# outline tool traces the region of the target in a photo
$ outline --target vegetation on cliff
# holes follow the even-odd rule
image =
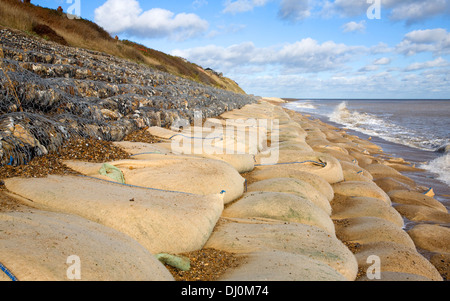
[[[37,36],[65,45],[103,52],[142,64],[188,79],[207,85],[231,91],[237,93],[245,93],[234,80],[221,76],[216,72],[201,67],[182,58],[170,55],[127,40],[121,40],[114,38],[102,28],[89,20],[68,18],[65,13],[57,9],[50,9],[26,3],[16,0],[0,0],[0,27],[13,28],[34,36]]]

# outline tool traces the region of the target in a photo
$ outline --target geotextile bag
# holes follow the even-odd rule
[[[0,213],[0,261],[8,270],[13,277],[20,281],[69,281],[75,276],[83,281],[174,281],[173,277],[165,267],[146,249],[131,237],[111,228],[75,215],[43,211],[32,209],[26,209],[25,211]],[[70,257],[75,255],[80,264],[79,275],[70,269],[71,264],[75,263]],[[4,273],[0,269],[0,280]]]
[[[223,210],[223,195],[218,194],[202,196],[195,194],[169,192],[129,186],[97,179],[80,176],[50,176],[46,178],[14,178],[5,180],[6,188],[30,206],[40,209],[76,215],[114,229],[133,238],[153,254],[162,253],[182,253],[201,249],[211,233]]]

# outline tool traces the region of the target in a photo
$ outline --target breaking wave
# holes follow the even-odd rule
[[[358,131],[371,136],[376,136],[384,139],[388,141],[409,146],[415,148],[430,151],[434,151],[447,142],[443,138],[436,137],[431,134],[424,134],[395,123],[389,120],[390,115],[388,112],[383,116],[379,116],[363,112],[348,110],[348,102],[341,102],[328,117],[332,121],[346,126],[347,128]]]

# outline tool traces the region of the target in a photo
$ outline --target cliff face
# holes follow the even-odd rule
[[[135,63],[101,52],[66,46],[30,36],[8,29],[2,29],[0,35],[0,165],[25,163],[35,156],[41,155],[58,148],[67,139],[75,135],[113,141],[119,141],[130,132],[150,126],[170,126],[177,118],[193,120],[195,111],[201,111],[204,118],[217,116],[226,111],[238,108],[256,101],[254,97],[205,85],[140,64]]]
[[[17,29],[23,32],[65,45],[107,53],[114,56],[122,58],[182,77],[207,85],[239,93],[246,94],[236,82],[217,73],[211,73],[201,67],[182,58],[170,55],[144,46],[131,41],[116,39],[98,25],[88,20],[70,17],[60,8],[51,9],[16,0],[0,0],[0,28],[4,27]]]

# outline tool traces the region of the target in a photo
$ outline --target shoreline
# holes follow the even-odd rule
[[[254,217],[252,212],[244,223],[241,209],[238,215],[229,214],[224,216],[224,212],[229,212],[230,208],[240,203],[246,198],[249,191],[245,190],[228,203],[224,204],[224,211],[220,214],[210,230],[209,237],[201,250],[220,250],[231,256],[231,263],[238,261],[240,265],[225,266],[221,275],[226,276],[230,279],[238,279],[255,280],[251,277],[263,277],[264,273],[259,268],[255,269],[255,263],[262,263],[262,259],[267,255],[258,248],[249,252],[252,248],[250,245],[242,244],[241,248],[248,251],[243,252],[241,249],[235,249],[231,245],[227,245],[226,236],[220,236],[229,231],[228,229],[238,229],[235,231],[241,231],[250,225],[257,230],[261,227],[268,229],[285,229],[285,231],[300,231],[301,232],[304,226],[309,231],[319,225],[332,231],[329,238],[325,239],[329,253],[337,252],[342,258],[338,265],[334,261],[328,262],[323,266],[324,260],[330,260],[326,257],[318,257],[314,259],[321,261],[321,268],[314,270],[318,273],[313,276],[332,277],[333,280],[344,278],[356,280],[364,280],[364,272],[368,267],[362,254],[369,252],[366,248],[372,248],[379,253],[384,265],[382,270],[386,272],[381,275],[389,281],[402,280],[422,280],[429,279],[438,280],[438,272],[434,266],[439,266],[440,277],[448,277],[448,257],[438,258],[442,261],[440,266],[438,262],[433,260],[432,256],[446,254],[435,248],[436,241],[428,242],[432,250],[423,253],[430,258],[426,258],[419,254],[411,245],[412,239],[406,231],[412,230],[413,227],[406,229],[402,226],[392,224],[392,219],[399,223],[394,206],[384,204],[382,208],[374,204],[383,204],[384,201],[391,201],[390,197],[386,198],[388,192],[380,193],[379,188],[367,188],[367,191],[372,197],[352,195],[347,194],[350,190],[346,187],[341,187],[341,184],[347,182],[355,182],[344,179],[339,181],[330,180],[326,185],[313,186],[318,189],[324,189],[329,186],[333,188],[334,197],[328,200],[335,214],[328,217],[324,216],[322,212],[312,205],[307,208],[315,208],[314,215],[317,219],[315,226],[310,225],[306,220],[301,220],[307,224],[301,223],[297,215],[292,215],[286,221],[286,216],[282,215],[278,216],[279,220],[271,213],[270,220],[261,219],[264,215],[256,215]],[[257,116],[264,116],[265,112],[272,112],[273,116],[279,116],[286,126],[283,126],[283,130],[287,132],[281,135],[284,142],[288,142],[286,150],[290,148],[294,150],[300,147],[312,147],[319,149],[321,145],[312,143],[322,139],[328,139],[329,145],[335,145],[336,149],[341,148],[341,153],[333,153],[343,157],[339,160],[341,163],[345,156],[344,145],[334,141],[344,141],[344,139],[356,139],[351,135],[343,134],[343,130],[319,121],[311,120],[297,112],[282,108],[277,100],[271,99],[271,101],[259,101],[258,104],[244,106],[242,109],[230,111],[221,116],[230,119],[240,116],[246,116],[250,118]],[[145,132],[143,136],[132,140],[127,144],[115,143],[117,144],[109,143],[116,147],[119,145],[126,146],[123,150],[129,153],[135,145],[132,143],[139,143],[141,139],[145,136],[149,144],[145,146],[141,145],[138,147],[151,148],[161,153],[162,148],[154,148],[161,146],[160,141],[166,141],[162,137],[158,138]],[[263,167],[253,168],[247,172],[239,172],[240,176],[247,179],[255,178],[248,183],[251,190],[252,185],[262,181],[261,175],[264,171]],[[279,267],[279,260],[284,260],[287,258],[296,258],[305,264],[310,260],[303,257],[295,251],[291,253],[287,254],[276,251],[271,258],[275,262],[277,267]],[[291,170],[292,166],[283,170],[273,169],[273,173],[266,179],[289,178],[294,179],[298,182],[305,183],[294,177],[285,173],[286,170]],[[377,145],[371,142],[360,140],[353,140],[364,144],[366,147],[367,156],[371,155],[380,154],[380,150]],[[9,198],[13,195],[20,195],[24,197],[25,192],[20,192],[20,189],[11,184],[11,180],[6,180],[5,182]],[[10,205],[0,210],[0,214],[10,214],[14,215],[17,209],[14,204]],[[289,276],[280,272],[275,272],[269,262],[265,268],[273,271],[273,277],[285,277],[289,280]],[[365,204],[365,207],[358,207],[354,204],[349,203],[349,200],[355,197],[359,197],[361,202]],[[422,240],[425,239],[420,234],[428,233],[427,228],[414,237],[422,248],[423,246]],[[39,208],[39,197],[32,193],[25,198],[34,200],[34,205]],[[283,272],[291,271],[298,280],[305,276],[298,271],[299,267],[295,267],[296,271],[292,270],[288,269]],[[350,173],[351,169],[347,169],[345,175],[354,177],[353,180],[361,176],[360,172],[356,172]],[[338,241],[342,241],[352,252],[354,257],[345,257],[350,255],[347,250],[341,248]],[[413,258],[415,261],[414,265],[404,258],[399,254],[407,254],[408,258]],[[215,261],[218,269],[221,264],[231,264],[218,260],[211,260],[211,265]],[[433,223],[432,219],[427,221],[419,221],[416,225]],[[72,215],[74,211],[68,207],[62,211]],[[316,167],[312,166],[310,170],[313,174],[321,170]],[[106,162],[111,161],[104,158],[99,157],[96,162]],[[142,201],[133,199],[132,205],[140,205]],[[19,211],[23,209],[23,201],[18,201],[19,205]],[[317,193],[314,199],[323,197],[323,193]],[[46,203],[53,212],[52,206],[56,206],[56,204]],[[358,279],[356,276],[355,263],[357,263],[358,275]],[[336,158],[331,155],[330,162],[335,162]],[[405,204],[410,204],[415,200],[409,199]],[[332,221],[334,226],[330,228],[328,221]],[[322,230],[317,233],[317,238],[321,237]],[[364,160],[363,153],[359,153],[361,160]],[[392,256],[401,256],[396,259],[390,260]],[[219,175],[215,175],[224,182],[224,178]],[[175,185],[173,189],[181,189],[179,185]],[[100,217],[106,221],[100,223],[107,223],[107,217]],[[435,226],[444,223],[434,221]],[[8,187],[19,189],[12,192]],[[395,178],[397,174],[389,174],[389,176]],[[292,155],[292,152],[287,151],[285,155]],[[445,216],[441,209],[441,215],[448,217],[448,211]],[[32,177],[27,183],[34,183]],[[303,207],[299,212],[305,211],[307,207]],[[279,246],[276,244],[272,246],[276,250]],[[160,156],[158,160],[164,160],[164,156]],[[189,254],[189,252],[179,252],[179,254]],[[248,106],[255,109],[246,110]],[[274,107],[265,104],[273,103]],[[237,235],[234,239],[243,238]],[[383,167],[377,163],[375,167]],[[369,211],[368,206],[375,211]],[[394,238],[388,238],[395,233]],[[348,167],[350,162],[344,163]],[[408,181],[400,177],[396,178]],[[193,187],[187,187],[190,191]],[[284,193],[282,190],[276,193]],[[398,202],[403,199],[397,198]],[[30,210],[27,206],[25,211]],[[274,108],[278,106],[281,110]],[[256,192],[261,191],[255,188]],[[374,168],[374,172],[379,172]],[[274,176],[276,172],[279,176]],[[237,179],[239,175],[234,175]],[[369,179],[361,178],[365,181]],[[308,244],[306,240],[302,242]],[[336,269],[340,271],[336,274]],[[243,233],[244,237],[248,234]],[[332,238],[336,235],[337,239]],[[85,161],[86,157],[81,159]],[[313,251],[315,247],[311,246]],[[329,270],[332,265],[333,269]],[[202,161],[203,159],[195,159]],[[263,194],[267,192],[259,192]],[[334,246],[330,248],[330,244]],[[263,207],[266,209],[270,207]],[[15,237],[8,237],[12,239]],[[76,196],[70,198],[76,198]],[[434,265],[430,263],[432,261]]]
[[[363,139],[368,140],[382,147],[386,154],[392,157],[403,159],[411,165],[419,166],[424,163],[431,161],[443,155],[430,150],[428,151],[397,143],[388,141],[378,136],[372,136],[356,130],[346,128],[342,125],[329,120],[328,117],[312,113],[309,113],[292,110],[304,115],[311,116],[311,118],[318,119],[324,122],[343,129],[350,134],[355,135]],[[404,175],[409,177],[425,186],[431,187],[435,191],[437,199],[445,205],[448,210],[450,210],[450,195],[449,186],[441,180],[435,178],[437,175],[427,170],[423,170],[420,172],[414,172],[403,171]],[[291,99],[294,103],[298,99]]]

